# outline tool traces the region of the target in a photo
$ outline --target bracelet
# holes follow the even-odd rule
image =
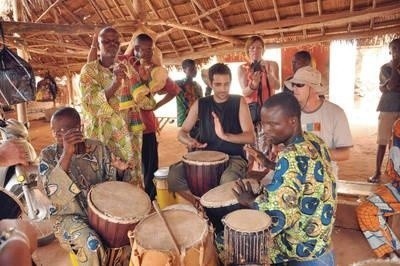
[[[97,46],[91,45],[91,48],[96,48],[97,50]]]

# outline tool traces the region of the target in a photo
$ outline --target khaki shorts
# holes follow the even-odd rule
[[[390,141],[392,133],[392,126],[395,121],[399,118],[400,118],[400,112],[380,112],[378,120],[378,125],[377,144],[380,145],[386,145],[390,144]]]

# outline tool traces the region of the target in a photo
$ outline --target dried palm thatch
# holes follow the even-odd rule
[[[5,33],[7,46],[23,49],[30,54],[30,62],[37,72],[50,70],[53,75],[63,75],[67,72],[78,72],[85,61],[91,42],[91,36],[95,29],[107,25],[112,25],[121,33],[123,41],[123,49],[127,48],[133,35],[143,31],[150,33],[155,40],[156,46],[161,50],[164,64],[179,64],[185,57],[204,61],[211,56],[242,52],[245,40],[251,35],[257,34],[263,37],[267,47],[282,47],[324,42],[339,39],[348,40],[357,39],[366,44],[387,43],[393,35],[398,35],[400,31],[400,0],[359,0],[355,1],[333,0],[193,0],[91,0],[84,1],[65,0],[17,0],[18,5],[15,9],[19,12],[5,15],[10,18],[14,17],[14,21],[6,21],[2,22]],[[3,0],[4,6],[13,1]]]

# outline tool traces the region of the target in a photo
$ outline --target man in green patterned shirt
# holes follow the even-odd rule
[[[334,216],[336,209],[336,189],[335,178],[332,172],[329,150],[323,140],[311,133],[302,132],[300,118],[301,111],[299,103],[293,95],[286,93],[280,93],[271,97],[265,102],[261,111],[261,121],[265,133],[266,141],[275,145],[283,144],[284,148],[278,152],[276,162],[269,161],[262,153],[251,148],[247,148],[253,157],[264,166],[275,170],[271,183],[265,186],[261,195],[257,197],[253,193],[249,184],[238,181],[234,192],[240,203],[245,206],[266,212],[272,219],[271,234],[273,238],[273,244],[269,252],[270,262],[279,265],[305,265],[309,266],[318,265],[335,265],[334,256],[331,246],[331,235],[334,224]]]

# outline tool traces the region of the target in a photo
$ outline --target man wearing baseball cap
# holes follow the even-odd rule
[[[302,110],[301,118],[302,130],[312,132],[319,136],[325,141],[329,148],[331,153],[332,165],[336,178],[338,178],[338,167],[335,161],[340,161],[347,160],[350,155],[350,149],[353,145],[348,121],[343,109],[337,105],[323,98],[318,95],[323,95],[327,92],[321,83],[321,73],[316,69],[310,66],[305,66],[296,71],[292,79],[285,81],[286,87],[291,90],[299,102]]]

